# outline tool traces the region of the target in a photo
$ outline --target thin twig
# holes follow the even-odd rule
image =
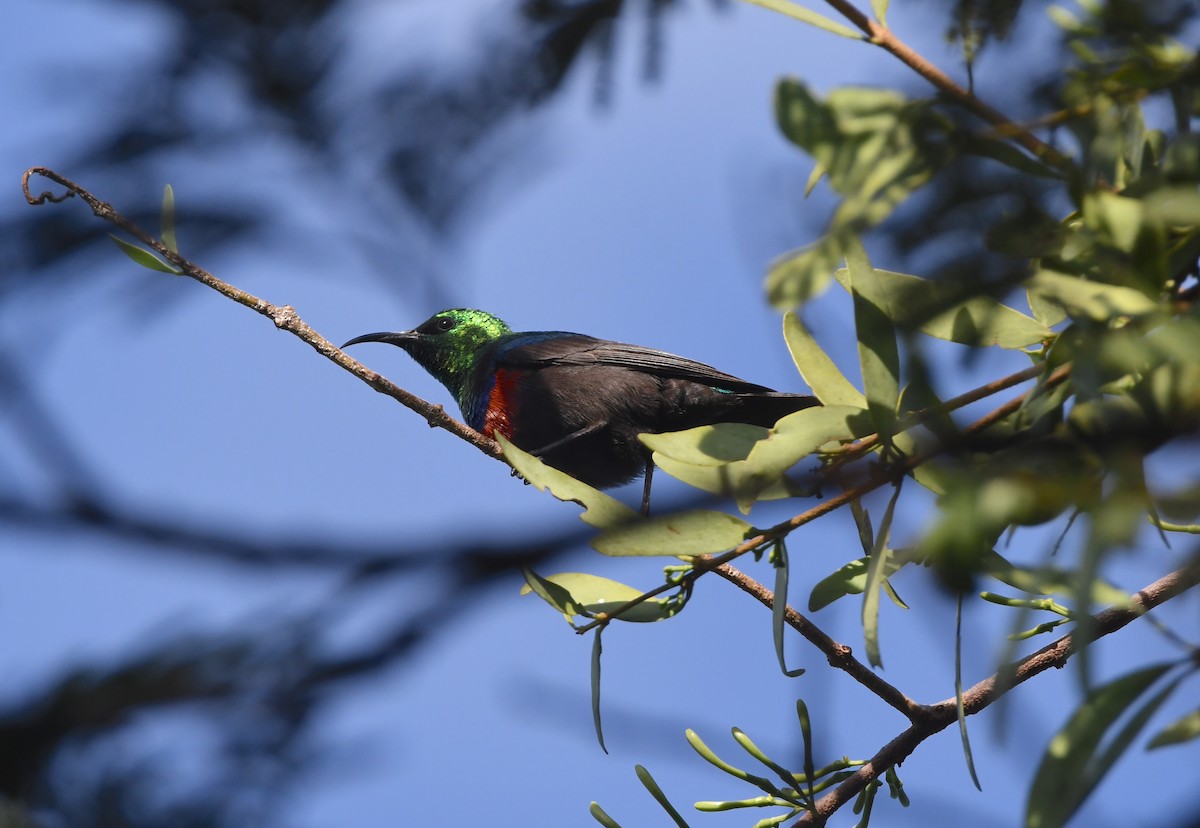
[[[369,369],[336,347],[305,323],[291,305],[277,306],[225,282],[167,247],[117,211],[112,205],[102,201],[81,186],[45,167],[34,167],[27,170],[22,177],[22,188],[28,204],[35,206],[50,202],[60,202],[74,195],[86,202],[96,216],[120,228],[156,252],[191,278],[268,318],[279,328],[293,334],[308,344],[320,354],[362,380],[375,390],[390,397],[423,417],[430,426],[447,430],[494,458],[504,459],[497,443],[447,414],[442,406],[430,403],[396,385],[378,373]],[[36,174],[66,187],[67,192],[58,197],[46,191],[34,197],[29,188],[30,178]]]

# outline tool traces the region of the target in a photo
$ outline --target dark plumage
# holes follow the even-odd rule
[[[352,339],[343,346],[370,341],[386,342],[402,348],[452,392],[469,426],[491,436],[499,432],[520,447],[585,483],[602,488],[622,484],[645,472],[647,476],[643,509],[648,506],[650,458],[636,435],[680,430],[719,422],[739,422],[769,427],[789,413],[819,404],[812,396],[782,393],[726,374],[702,363],[660,351],[567,332],[514,332],[498,318],[479,310],[455,309],[440,312],[412,331],[369,334]]]

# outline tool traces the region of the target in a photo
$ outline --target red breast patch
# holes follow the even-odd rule
[[[491,438],[498,432],[511,440],[513,429],[510,417],[514,412],[516,379],[514,372],[501,369],[496,371],[494,384],[488,400],[488,404],[485,412],[483,433]]]

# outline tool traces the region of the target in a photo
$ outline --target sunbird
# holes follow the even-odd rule
[[[770,427],[789,413],[820,404],[813,396],[779,392],[716,370],[709,365],[661,351],[564,331],[514,332],[504,321],[486,311],[459,308],[440,311],[411,331],[367,333],[347,341],[342,348],[365,342],[382,342],[400,347],[451,392],[468,426],[492,438],[498,434],[557,469],[596,488],[610,488],[644,475],[642,513],[648,514],[653,465],[650,451],[638,440],[638,434],[677,431],[710,424],[735,422]]]

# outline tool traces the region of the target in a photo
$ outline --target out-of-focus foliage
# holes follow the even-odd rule
[[[1035,638],[1071,622],[1084,643],[1093,634],[1095,605],[1129,609],[1130,597],[1103,580],[1108,563],[1153,531],[1195,533],[1200,501],[1155,479],[1146,463],[1168,445],[1195,477],[1200,423],[1200,142],[1192,128],[1200,114],[1200,60],[1194,47],[1174,36],[1194,21],[1196,8],[1174,3],[1081,0],[1077,7],[1039,10],[1060,32],[1066,61],[1040,92],[1052,107],[1020,124],[987,127],[940,99],[917,100],[888,89],[844,88],[819,97],[798,79],[778,82],[775,113],[782,133],[814,162],[806,194],[824,180],[840,200],[820,238],[773,265],[765,285],[773,303],[805,312],[836,281],[850,294],[863,388],[855,389],[795,315],[785,321],[785,334],[798,367],[825,405],[789,416],[769,429],[725,424],[643,438],[661,469],[705,491],[732,496],[745,514],[757,501],[805,495],[787,475],[804,457],[817,453],[827,482],[846,490],[866,555],[818,581],[809,601],[814,612],[847,595],[860,595],[867,657],[872,666],[882,666],[879,602],[884,594],[904,608],[890,581],[905,565],[922,564],[961,598],[988,582],[1024,593],[1014,598],[984,588],[981,598],[1020,613],[1049,613],[1051,618],[1011,639]],[[1184,632],[1173,637],[1179,659],[1150,667],[1130,662],[1127,674],[1092,692],[1048,748],[1028,801],[1027,826],[1064,825],[1180,685],[1195,679],[1195,650]],[[932,337],[972,349],[997,348],[1023,354],[1016,367],[1033,365],[1034,386],[1019,401],[972,425],[953,419],[954,407],[938,397],[939,374],[925,359]],[[982,266],[911,275],[880,270],[868,260],[861,238],[893,224],[902,240],[918,226],[931,239],[962,236]],[[969,62],[989,38],[1006,36],[1022,4],[960,2],[955,27]],[[908,474],[937,497],[937,508],[915,544],[894,550],[889,533],[895,511],[913,507],[900,484]],[[1070,515],[1058,543],[1014,565],[996,553],[1002,537]],[[768,804],[795,808],[784,820],[813,806],[787,797],[742,774],[769,795],[735,803],[697,803],[700,811]],[[1148,580],[1179,570],[1186,586],[1195,585],[1200,555],[1194,548],[1161,564]],[[873,523],[859,497],[889,481],[896,485],[881,520]],[[1159,728],[1155,746],[1196,738],[1194,714]],[[804,520],[770,529],[758,552]],[[686,539],[662,537],[660,551],[689,547]],[[1179,525],[1160,519],[1158,501],[1185,520]],[[1090,679],[1086,645],[1077,655],[1085,686]],[[914,197],[929,188],[930,221]],[[959,714],[970,768],[960,679]],[[1033,133],[1054,149],[1034,153]],[[878,465],[854,475],[865,459]],[[980,198],[993,205],[972,213]]]

